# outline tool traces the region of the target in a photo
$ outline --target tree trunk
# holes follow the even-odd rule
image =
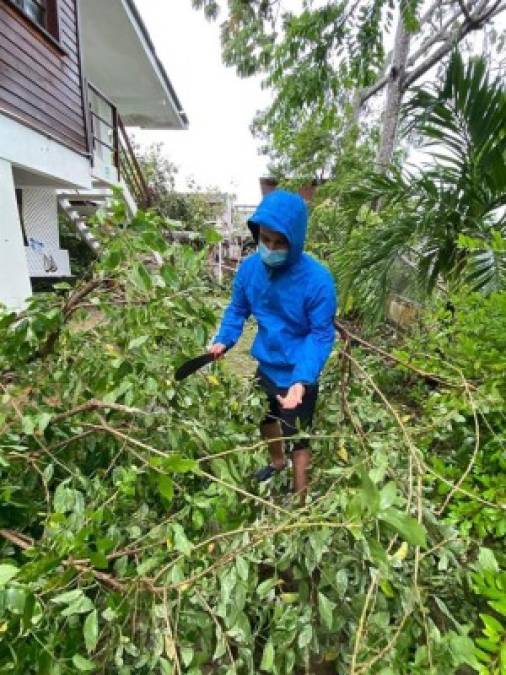
[[[402,83],[405,72],[409,51],[411,35],[407,30],[401,13],[400,12],[397,26],[389,80],[387,86],[379,149],[376,160],[377,170],[382,171],[386,170],[392,156],[394,149],[403,93]]]

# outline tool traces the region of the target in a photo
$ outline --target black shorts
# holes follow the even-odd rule
[[[289,410],[282,408],[276,397],[278,395],[285,396],[289,389],[279,387],[263,373],[258,369],[255,376],[257,382],[267,396],[269,405],[269,409],[261,424],[265,424],[272,423],[276,421],[280,421],[283,438],[298,434],[301,430],[308,431],[311,426],[318,394],[318,384],[305,385],[305,394],[301,403],[296,408]],[[309,444],[308,440],[302,439],[298,439],[293,444],[293,450],[308,448]]]

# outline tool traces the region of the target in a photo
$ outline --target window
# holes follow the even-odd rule
[[[48,29],[47,12],[46,0],[14,0],[14,4],[33,21],[38,25],[46,30]]]
[[[58,41],[59,37],[58,16],[57,6],[59,0],[7,0],[47,35],[52,38]]]

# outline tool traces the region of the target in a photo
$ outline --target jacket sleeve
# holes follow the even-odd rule
[[[237,272],[233,283],[231,300],[224,312],[220,326],[216,335],[213,340],[213,343],[220,343],[230,348],[235,345],[241,334],[244,323],[251,313],[251,309],[244,288],[244,267],[242,264]]]
[[[329,273],[317,287],[308,302],[309,334],[305,337],[301,350],[297,355],[297,362],[292,375],[292,383],[312,384],[316,382],[331,352],[335,337],[334,317],[337,310],[337,296],[335,286],[332,278]]]

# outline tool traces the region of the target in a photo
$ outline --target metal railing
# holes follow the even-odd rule
[[[152,205],[152,198],[150,190],[147,184],[142,170],[140,166],[120,116],[118,114],[117,118],[119,134],[118,150],[119,156],[119,173],[123,177],[139,207],[144,209]]]
[[[123,123],[115,105],[92,84],[88,82],[89,94],[89,106],[91,133],[93,146],[93,161],[101,160],[104,164],[114,166],[117,171],[119,182],[122,178],[140,209],[150,207],[152,201],[151,194]]]

